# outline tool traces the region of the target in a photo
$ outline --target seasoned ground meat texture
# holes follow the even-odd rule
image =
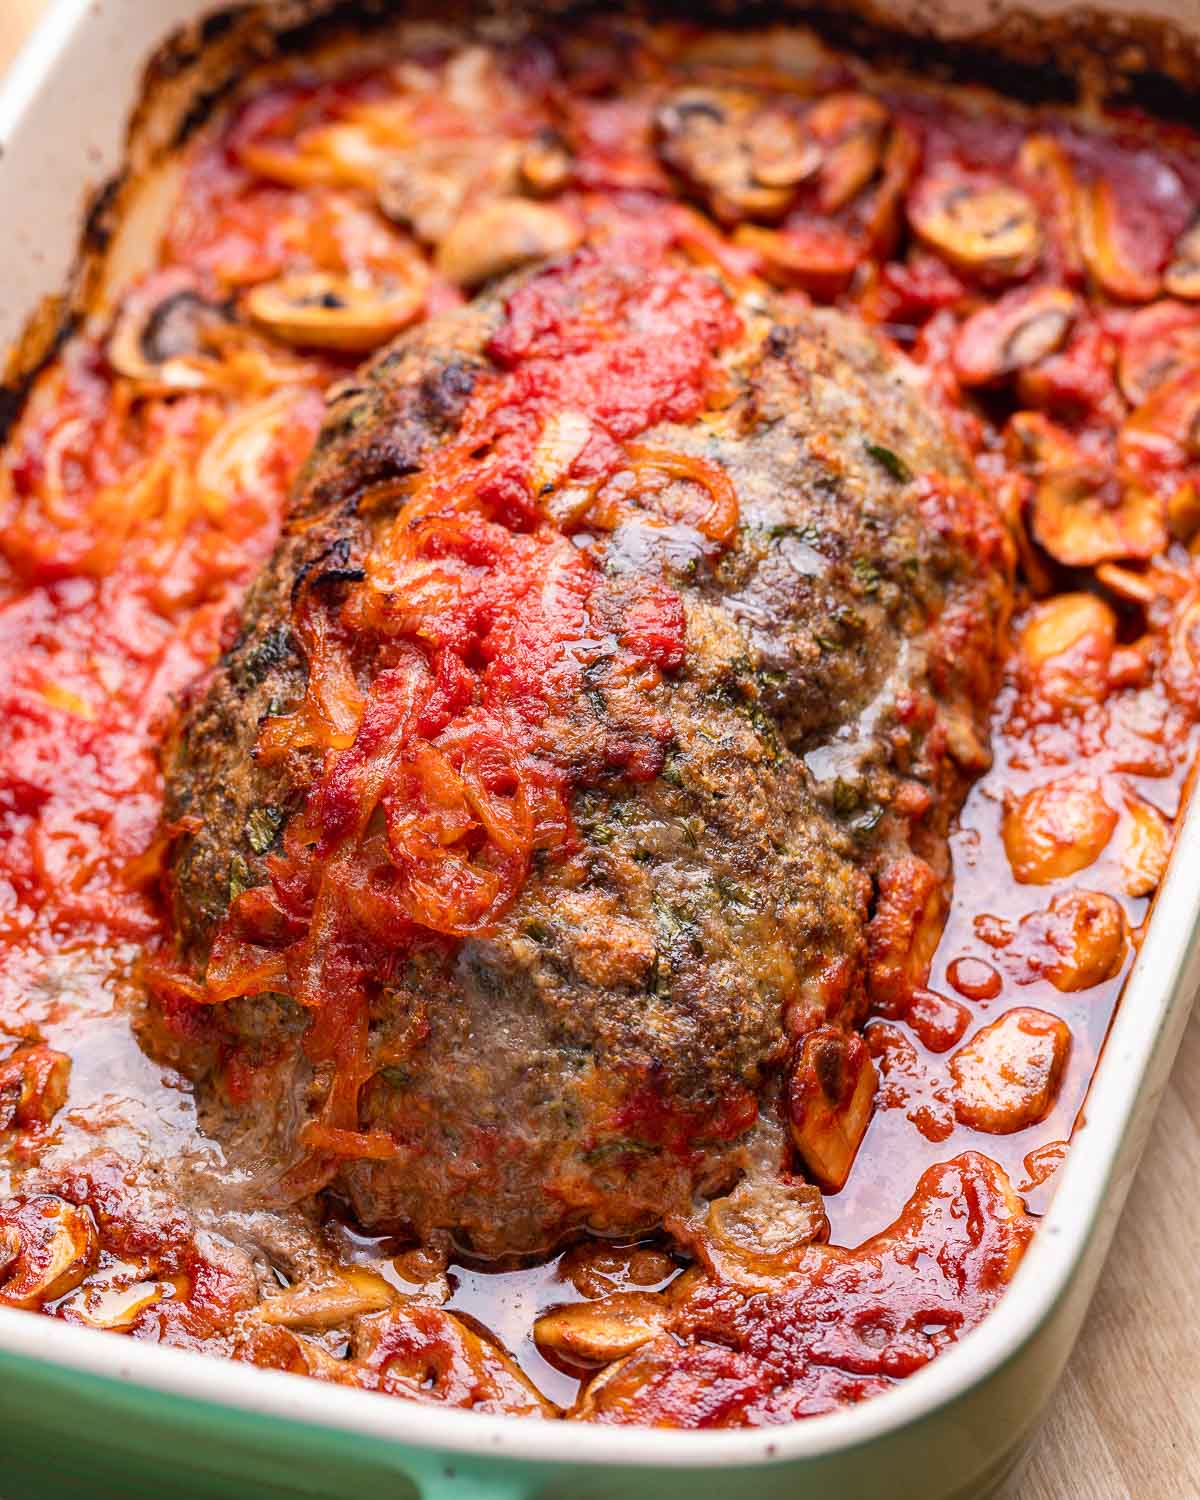
[[[916,857],[943,874],[945,830],[966,782],[987,760],[982,728],[1010,589],[1003,532],[912,366],[855,320],[753,295],[713,346],[702,411],[687,421],[653,421],[628,452],[660,455],[645,495],[618,470],[592,509],[554,510],[570,486],[543,484],[546,520],[501,519],[523,547],[535,536],[563,578],[586,564],[590,624],[628,643],[648,599],[678,603],[684,647],[595,648],[524,726],[523,754],[560,769],[572,827],[554,847],[536,848],[512,902],[474,933],[409,932],[368,973],[367,1058],[351,1128],[315,1180],[335,1183],[365,1224],[399,1226],[424,1239],[442,1229],[481,1256],[542,1251],[583,1225],[605,1233],[641,1231],[732,1185],[753,1158],[777,1165],[785,1082],[807,1034],[823,1023],[848,1032],[866,1012],[873,883]],[[345,619],[415,482],[450,444],[500,367],[520,299],[561,297],[574,313],[602,278],[627,278],[625,310],[636,335],[639,268],[591,264],[585,251],[570,264],[537,271],[407,335],[332,397],[325,428],[295,497],[285,538],[248,596],[236,640],[185,714],[168,765],[168,819],[179,827],[169,879],[183,961],[199,980],[234,897],[270,882],[335,751],[304,746],[264,757],[261,727],[304,699],[312,649],[294,623],[301,596]],[[306,1040],[312,1017],[285,985],[213,1005],[206,1031],[151,1027],[198,1078],[205,1123],[285,1194],[313,1153],[306,1131],[328,1103],[337,1062]],[[698,474],[717,469],[737,491],[737,532],[715,537],[697,520]],[[360,694],[400,659],[363,639],[347,647]]]

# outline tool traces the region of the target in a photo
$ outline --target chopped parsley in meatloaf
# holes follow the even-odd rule
[[[840,1087],[873,974],[884,991],[906,952],[896,934],[897,889],[925,898],[945,872],[945,832],[967,780],[986,763],[985,720],[1011,585],[1005,534],[915,367],[854,319],[756,295],[740,298],[712,277],[644,246],[550,264],[408,334],[335,395],[281,543],[248,597],[236,640],[186,712],[169,763],[169,820],[178,827],[170,878],[183,969],[208,1023],[173,1037],[198,1077],[206,1123],[247,1160],[270,1163],[273,1194],[295,1198],[332,1183],[365,1223],[446,1232],[479,1255],[542,1251],[584,1225],[608,1234],[643,1230],[730,1186],[754,1162],[838,1175],[793,1118],[797,1067],[817,1056],[826,1088]],[[870,926],[877,884],[890,891],[886,930]]]

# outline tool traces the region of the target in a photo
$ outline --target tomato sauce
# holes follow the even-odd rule
[[[766,58],[721,69],[684,29],[598,39],[582,60],[560,39],[337,68],[312,64],[255,84],[183,150],[184,173],[152,273],[126,291],[116,325],[171,292],[216,321],[203,355],[123,369],[113,328],[94,319],[37,378],[0,465],[0,1139],[0,1188],[19,1192],[26,1171],[53,1177],[55,1198],[21,1200],[24,1292],[0,1262],[0,1297],[62,1317],[419,1398],[421,1357],[477,1369],[486,1410],[568,1408],[594,1365],[542,1348],[530,1330],[547,1310],[617,1295],[655,1330],[584,1397],[584,1417],[700,1425],[781,1420],[861,1399],[918,1368],[993,1306],[1049,1197],[1162,874],[1195,750],[1200,697],[1200,396],[1200,143],[1185,130],[1017,107],[882,76],[829,53],[801,77]],[[864,1030],[879,1078],[873,1115],[845,1188],[824,1198],[830,1238],[773,1267],[777,1289],[747,1298],[744,1267],[718,1266],[696,1238],[626,1247],[601,1271],[576,1248],[538,1267],[434,1266],[444,1304],[418,1333],[391,1328],[364,1351],[246,1326],[257,1295],[177,1217],[148,1214],[119,1165],[131,1142],[204,1154],[186,1087],[142,1056],[128,1036],[149,952],[168,1014],[194,1036],[208,1004],[265,991],[288,993],[313,1013],[308,1055],[339,1073],[295,1189],[320,1189],[340,1154],[386,1154],[395,1143],[357,1130],[371,945],[348,952],[317,864],[340,858],[377,768],[403,738],[412,774],[384,807],[398,871],[377,891],[379,932],[478,933],[513,899],[536,852],[571,846],[570,794],[604,769],[647,780],[661,771],[670,729],[651,715],[604,747],[603,766],[580,767],[529,751],[530,726],[576,684],[549,680],[563,640],[616,639],[625,673],[651,685],[687,652],[681,601],[666,585],[630,592],[604,620],[591,618],[596,566],[540,518],[530,476],[549,463],[594,519],[621,511],[620,471],[679,478],[681,460],[637,443],[660,420],[691,420],[714,395],[718,354],[740,331],[732,296],[764,287],[857,311],[912,353],[1011,526],[1022,564],[1011,652],[992,717],[992,765],[974,784],[952,835],[953,877],[928,971]],[[291,622],[311,661],[304,703],[263,721],[259,755],[315,746],[328,752],[296,839],[272,865],[272,883],[235,899],[201,991],[164,964],[160,751],[182,698],[228,642],[228,619],[279,535],[287,497],[321,423],[324,391],[355,366],[347,349],[298,347],[246,314],[245,292],[286,272],[389,285],[420,272],[426,315],[460,304],[476,284],[427,226],[524,191],[585,247],[512,297],[456,443],[432,456],[349,606],[357,628],[393,655],[366,698],[355,687],[345,642],[301,592]],[[761,90],[789,101],[760,181],[727,155],[716,172],[655,135],[661,94],[682,87]],[[376,206],[386,154],[413,147],[415,122],[444,183],[448,150],[470,180],[458,202],[409,204],[407,229]],[[338,1257],[406,1295],[426,1281],[397,1242],[357,1233],[332,1208],[325,1232]],[[1044,1106],[993,1062],[1004,1016],[1036,1011],[1048,1047]],[[691,459],[692,525],[719,546],[737,530],[737,498],[722,470]],[[39,1286],[38,1246],[74,1234],[92,1279]],[[397,614],[401,583],[434,565],[436,584]],[[971,1239],[952,1204],[970,1200],[984,1227]],[[799,167],[796,117],[820,150]],[[105,1165],[72,1171],[85,1148]]]

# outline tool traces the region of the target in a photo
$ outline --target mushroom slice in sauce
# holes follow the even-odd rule
[[[1098,179],[1081,190],[1077,196],[1079,244],[1088,272],[1099,287],[1111,297],[1122,301],[1146,302],[1157,296],[1160,289],[1160,277],[1137,261],[1130,229],[1121,223],[1120,205],[1112,183],[1105,179]]]
[[[861,1036],[824,1025],[806,1036],[792,1074],[789,1103],[793,1142],[808,1174],[824,1189],[837,1192],[844,1185],[871,1116],[876,1084],[876,1070]]]
[[[1125,421],[1118,436],[1118,459],[1126,469],[1150,480],[1195,464],[1200,458],[1200,361],[1186,367],[1154,389],[1146,399]]]
[[[1105,474],[1085,468],[1052,472],[1039,483],[1034,502],[1033,529],[1037,541],[1058,561],[1067,566],[1092,566],[1110,560],[1151,557],[1166,545],[1165,504],[1152,490],[1134,482],[1119,484]]]
[[[66,1102],[71,1063],[69,1056],[40,1043],[17,1047],[6,1057],[0,1055],[0,1131],[36,1129],[49,1123]],[[0,1049],[4,1044],[4,1037],[0,1033]]]
[[[435,246],[449,234],[468,200],[511,192],[518,186],[518,167],[523,161],[520,148],[510,141],[499,144],[484,138],[422,141],[393,154],[381,170],[375,190],[379,207],[388,218],[409,228],[424,243]]]
[[[798,287],[818,297],[831,299],[846,288],[853,278],[862,256],[862,247],[838,225],[814,222],[791,225],[784,231],[771,230],[749,225],[740,226],[733,237],[738,245],[757,252],[763,264],[764,272],[771,281],[785,287]]]
[[[398,1294],[382,1276],[363,1267],[343,1266],[330,1275],[298,1285],[265,1300],[258,1311],[263,1323],[295,1329],[325,1329],[345,1324],[356,1317],[385,1310],[398,1301]]]
[[[95,1223],[90,1210],[47,1193],[26,1197],[15,1197],[0,1204],[0,1304],[34,1310],[78,1287],[95,1264],[99,1249]]]
[[[434,262],[436,271],[463,288],[473,288],[531,261],[567,253],[578,245],[582,234],[574,221],[556,207],[517,197],[505,197],[488,200],[462,214],[436,251]]]
[[[1172,258],[1165,271],[1163,281],[1164,289],[1173,296],[1188,300],[1200,300],[1200,218],[1196,218],[1174,246]]]
[[[230,325],[230,306],[204,295],[188,272],[153,277],[137,294],[127,299],[108,340],[106,351],[110,364],[119,374],[155,390],[198,390],[213,386],[216,364],[205,354],[214,333]]]
[[[1166,298],[1140,309],[1130,317],[1122,339],[1118,376],[1122,392],[1131,405],[1138,408],[1159,388],[1188,368],[1200,368],[1200,308]]]
[[[1010,1134],[1042,1120],[1055,1102],[1071,1042],[1070,1030],[1061,1019],[1034,1007],[1017,1007],[976,1033],[951,1059],[949,1066],[955,1087],[955,1111],[961,1123],[990,1134]]]
[[[542,132],[522,149],[519,162],[520,178],[522,185],[537,196],[549,196],[559,191],[567,185],[571,178],[572,164],[570,153],[561,138],[554,132],[548,129]]]
[[[1048,134],[1034,134],[1027,138],[1019,151],[1017,161],[1018,172],[1037,200],[1049,238],[1053,241],[1062,272],[1072,282],[1083,273],[1083,264],[1078,242],[1075,210],[1077,187],[1070,157],[1058,140]]]
[[[418,275],[401,282],[368,283],[322,271],[287,276],[254,288],[246,298],[246,310],[256,323],[276,338],[293,346],[365,353],[385,343],[419,316],[425,304],[426,280]]]
[[[540,1350],[580,1364],[601,1365],[625,1356],[660,1333],[669,1321],[670,1304],[661,1294],[642,1292],[619,1292],[595,1302],[587,1302],[554,1309],[541,1315],[534,1324],[534,1338]]]
[[[816,173],[824,156],[797,113],[748,90],[689,88],[670,96],[659,108],[656,118],[662,160],[703,193],[716,216],[729,224],[746,219],[776,220],[787,210],[798,185]]]
[[[952,357],[957,377],[968,386],[991,384],[1034,364],[1061,347],[1078,313],[1079,301],[1068,289],[1049,285],[1012,291],[993,304],[975,313],[964,323],[955,342]]]
[[[821,212],[834,213],[853,200],[877,174],[883,159],[889,112],[879,100],[860,92],[840,92],[829,95],[813,106],[804,121],[808,132],[822,150],[823,160],[820,168],[818,201]]]
[[[666,1227],[673,1236],[686,1244],[706,1270],[724,1280],[747,1286],[765,1286],[794,1269],[810,1245],[827,1241],[830,1232],[821,1192],[815,1185],[793,1179],[784,1181],[754,1165],[731,1192],[710,1201],[705,1212],[686,1220],[667,1220]],[[676,1299],[687,1289],[687,1272],[672,1283],[671,1292]]]
[[[1014,413],[1006,425],[1004,436],[1006,458],[1010,464],[1035,477],[1071,469],[1086,467],[1087,461],[1083,451],[1071,433],[1040,412],[1022,410]]]
[[[941,166],[920,179],[909,198],[908,213],[910,223],[920,239],[959,269],[990,279],[1015,279],[1027,273],[1038,260],[1042,243],[1036,206],[1026,194],[999,179]]]

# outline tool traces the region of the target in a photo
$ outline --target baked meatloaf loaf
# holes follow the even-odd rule
[[[182,986],[206,1024],[161,1029],[198,1081],[205,1122],[250,1169],[257,1191],[293,1200],[333,1183],[363,1223],[450,1236],[477,1256],[541,1252],[576,1230],[637,1233],[758,1171],[839,1187],[869,1115],[874,1070],[855,1027],[922,958],[937,927],[947,825],[968,780],[986,761],[985,717],[1011,591],[1006,534],[917,368],[855,319],[780,299],[673,257],[649,233],[547,264],[413,330],[331,394],[327,419],[274,555],[251,589],[230,648],[187,707],[169,759],[170,891],[180,948],[175,980],[157,985],[164,1011]]]

